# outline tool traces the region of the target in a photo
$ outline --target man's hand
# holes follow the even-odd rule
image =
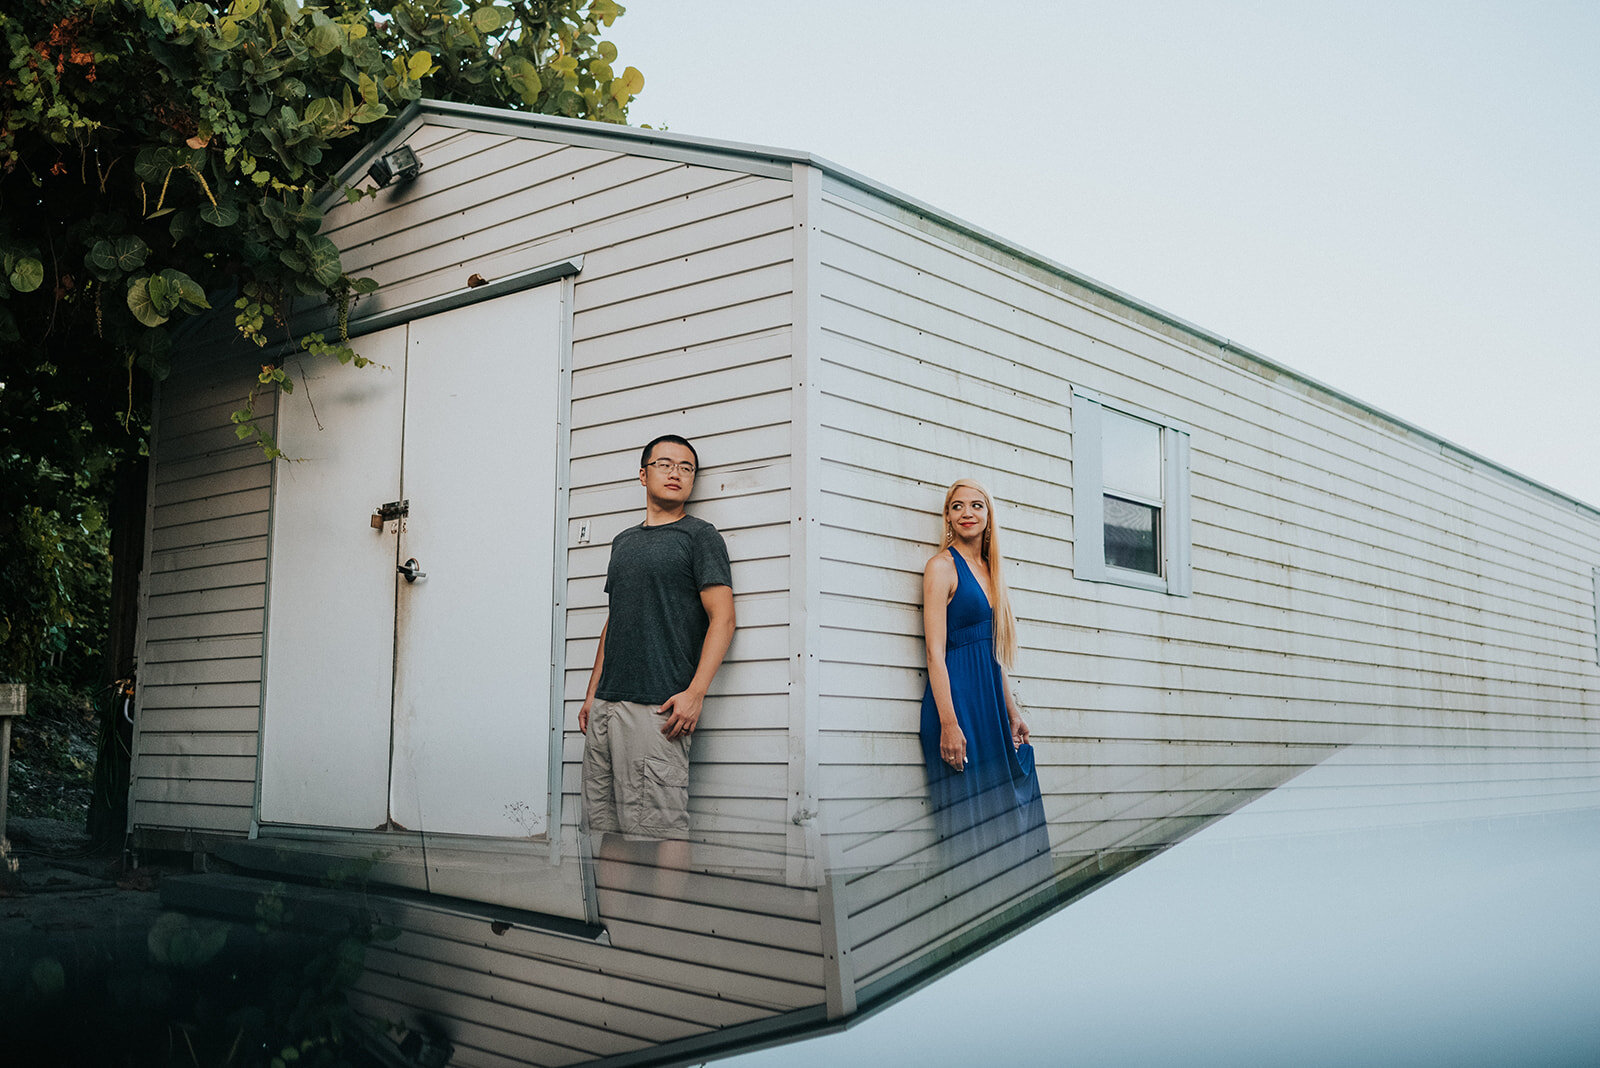
[[[592,698],[586,698],[580,707],[578,714],[578,724],[581,732],[586,736]]]
[[[671,740],[692,733],[697,725],[703,706],[704,694],[688,689],[672,696],[660,706],[659,713],[667,718],[660,731]]]

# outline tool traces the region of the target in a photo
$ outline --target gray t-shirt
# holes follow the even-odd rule
[[[709,620],[700,599],[700,591],[711,586],[731,585],[731,568],[724,540],[712,524],[688,515],[671,524],[629,527],[613,539],[605,589],[609,596],[609,615],[601,677],[596,693],[597,699],[658,704],[685,689],[694,678]]]

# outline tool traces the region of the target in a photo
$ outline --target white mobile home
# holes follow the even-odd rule
[[[1462,793],[1536,807],[1592,787],[1600,722],[1600,512],[1117,292],[813,156],[662,133],[427,102],[408,111],[347,173],[408,145],[422,172],[325,217],[348,270],[382,283],[350,313],[363,371],[289,356],[296,392],[256,402],[291,462],[270,463],[231,426],[264,357],[219,329],[197,333],[156,400],[130,816],[135,846],[215,853],[253,870],[313,872],[344,857],[369,858],[374,883],[393,887],[400,942],[372,948],[359,996],[386,1018],[426,1017],[449,1034],[458,1064],[681,1061],[850,1021],[1332,755],[1380,742],[1405,756],[1373,774],[1463,782]],[[637,449],[661,431],[693,437],[703,462],[692,509],[726,534],[741,625],[696,737],[691,785],[695,869],[677,893],[646,870],[595,879],[577,831],[578,708],[605,613],[602,585],[610,538],[641,515]],[[955,857],[934,847],[916,730],[923,683],[919,573],[934,544],[944,486],[974,473],[996,494],[1023,647],[1017,677],[1033,726],[1051,845],[1045,862],[998,850]]]

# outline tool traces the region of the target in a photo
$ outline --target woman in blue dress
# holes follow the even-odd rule
[[[926,563],[923,580],[923,609],[928,676],[921,714],[921,735],[936,826],[942,839],[976,853],[1004,842],[1025,845],[1029,853],[1047,849],[1042,805],[1029,731],[1006,679],[1017,649],[1016,626],[1004,577],[991,499],[979,483],[963,478],[950,487],[945,498],[943,548]]]

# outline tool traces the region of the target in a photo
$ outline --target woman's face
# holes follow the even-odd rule
[[[947,505],[945,517],[956,537],[966,539],[979,537],[987,527],[989,520],[988,509],[983,495],[972,487],[960,486],[951,496]]]

